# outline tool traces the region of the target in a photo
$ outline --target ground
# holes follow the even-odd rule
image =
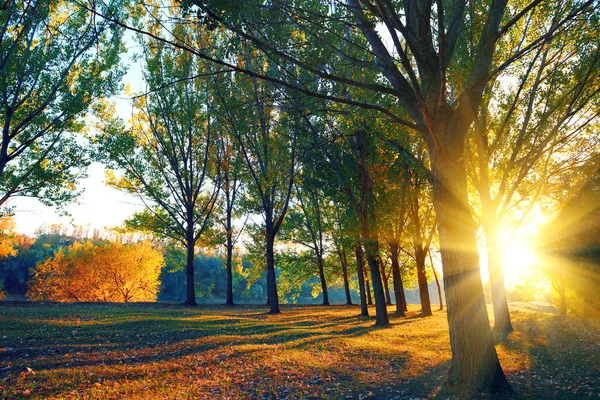
[[[443,387],[451,355],[445,313],[437,311],[429,318],[420,318],[417,306],[410,307],[407,319],[392,317],[392,328],[375,328],[373,319],[358,318],[358,308],[346,306],[282,306],[282,315],[268,316],[264,307],[255,306],[186,308],[176,305],[152,304],[47,304],[0,302],[0,398],[94,398],[98,399],[145,398],[257,399],[362,398],[392,399],[461,397]],[[503,367],[519,398],[548,398],[579,399],[600,397],[600,322],[538,313],[516,311],[512,313],[515,331],[506,338],[497,337],[497,350]]]

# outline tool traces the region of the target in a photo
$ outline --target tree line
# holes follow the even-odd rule
[[[227,303],[232,305],[233,245],[245,234],[255,266],[263,265],[267,280],[267,301],[271,313],[279,313],[278,271],[301,275],[311,264],[327,304],[326,256],[337,255],[341,279],[348,288],[349,274],[356,272],[363,315],[372,289],[377,325],[389,326],[387,311],[392,283],[398,315],[404,315],[403,283],[408,257],[416,273],[424,315],[431,314],[427,285],[427,265],[440,255],[453,357],[448,383],[483,392],[510,390],[495,352],[480,273],[477,232],[481,232],[487,249],[495,328],[505,334],[512,330],[504,283],[499,229],[509,223],[515,230],[539,204],[560,205],[584,179],[597,152],[596,120],[599,88],[598,5],[595,1],[528,2],[404,1],[366,1],[230,2],[190,0],[164,9],[160,3],[111,2],[99,3],[9,2],[10,12],[2,15],[2,80],[4,124],[0,171],[7,197],[25,193],[58,203],[70,196],[76,169],[89,161],[67,136],[85,131],[92,141],[93,157],[106,163],[113,172],[108,183],[142,198],[147,208],[127,221],[127,228],[149,232],[186,250],[186,304],[195,305],[194,256],[196,247],[223,242],[227,252]],[[106,98],[116,93],[122,70],[119,60],[124,29],[137,33],[147,91],[135,94],[132,120],[121,121]],[[262,223],[243,234],[237,221],[248,215],[262,217]],[[96,117],[92,130],[83,115],[91,109]],[[355,258],[356,271],[350,271],[348,259]],[[34,182],[53,182],[41,189]]]

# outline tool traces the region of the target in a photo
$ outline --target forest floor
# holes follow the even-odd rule
[[[48,304],[1,302],[0,307],[0,398],[74,398],[119,399],[123,398],[274,399],[347,398],[358,399],[459,398],[460,394],[449,392],[443,385],[451,358],[445,312],[436,311],[432,317],[420,318],[417,306],[411,306],[407,318],[391,317],[392,328],[374,328],[372,319],[359,318],[357,306],[282,306],[282,315],[268,316],[264,307],[250,306],[201,306],[191,309],[175,305],[153,304]],[[600,393],[600,322],[545,314],[517,311],[512,313],[515,331],[505,338],[495,338],[500,361],[519,398],[599,399]]]

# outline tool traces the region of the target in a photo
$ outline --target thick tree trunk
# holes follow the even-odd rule
[[[187,234],[187,249],[186,275],[186,299],[184,303],[185,305],[194,306],[196,305],[195,293],[194,270],[194,256],[195,244],[193,238],[193,231]]]
[[[448,320],[452,358],[448,382],[451,386],[458,385],[475,392],[499,392],[511,389],[501,368],[494,345],[482,287],[476,238],[476,225],[472,218],[468,202],[466,172],[463,156],[464,138],[458,139],[444,131],[445,144],[442,155],[437,152],[437,147],[429,143],[433,180],[433,195],[437,221],[443,267],[443,276],[446,295]],[[451,126],[453,121],[448,121]]]
[[[361,316],[368,317],[369,315],[367,303],[365,281],[364,275],[363,254],[362,248],[360,244],[358,244],[355,250],[356,259],[357,263],[357,272],[359,285],[359,289],[361,309]]]
[[[230,306],[235,305],[233,298],[233,286],[232,267],[233,249],[232,232],[231,221],[231,217],[229,214],[227,217],[228,221],[227,222],[227,249],[226,272],[226,301],[225,305]]]
[[[373,286],[373,290],[376,312],[376,326],[389,326],[389,319],[387,313],[387,309],[382,281],[380,273],[379,266],[377,243],[372,243],[369,245],[365,245],[366,249],[368,246],[371,250],[366,250],[366,256],[371,274],[371,281]]]
[[[389,287],[389,280],[385,270],[385,266],[383,264],[380,259],[380,267],[384,290],[385,292],[386,305],[392,305],[392,304]]]
[[[430,298],[428,289],[428,285],[425,268],[425,262],[426,252],[421,248],[417,248],[415,252],[415,256],[417,272],[420,300],[422,308],[421,312],[423,316],[431,316],[432,314]]]
[[[323,305],[330,305],[329,299],[328,296],[328,291],[325,277],[322,253],[319,251],[317,251],[317,261],[319,272],[319,276],[321,283],[323,299]]]
[[[390,245],[391,254],[392,274],[393,278],[394,292],[396,304],[396,310],[395,314],[404,317],[405,315],[405,301],[403,297],[404,292],[400,269],[399,267],[398,256],[399,251],[398,244],[394,243]]]
[[[346,304],[349,305],[353,305],[351,297],[351,295],[349,283],[347,263],[347,259],[346,254],[344,249],[339,249],[340,263],[341,261],[342,267],[342,271],[343,275],[344,285],[346,300]]]
[[[277,287],[274,260],[274,236],[268,228],[267,231],[266,249],[267,271],[267,291],[268,289],[269,314],[279,314],[280,310],[277,291]]]
[[[496,218],[495,211],[493,210],[484,210],[483,226],[486,239],[486,244],[488,255],[488,267],[491,290],[491,294],[494,312],[494,330],[506,334],[511,333],[513,329],[508,308],[504,278],[502,268],[502,257],[499,245],[498,236],[498,225]]]

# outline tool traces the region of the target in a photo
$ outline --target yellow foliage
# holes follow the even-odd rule
[[[155,301],[159,286],[160,269],[164,263],[162,254],[153,248],[149,242],[142,242],[134,244],[104,243],[97,245],[89,241],[77,242],[66,248],[62,248],[51,258],[38,264],[33,271],[28,293],[29,298],[35,300],[72,301],[127,302],[138,301]]]
[[[17,250],[16,249],[15,236],[13,231],[15,225],[14,221],[12,217],[5,217],[0,219],[0,259],[16,255]]]

